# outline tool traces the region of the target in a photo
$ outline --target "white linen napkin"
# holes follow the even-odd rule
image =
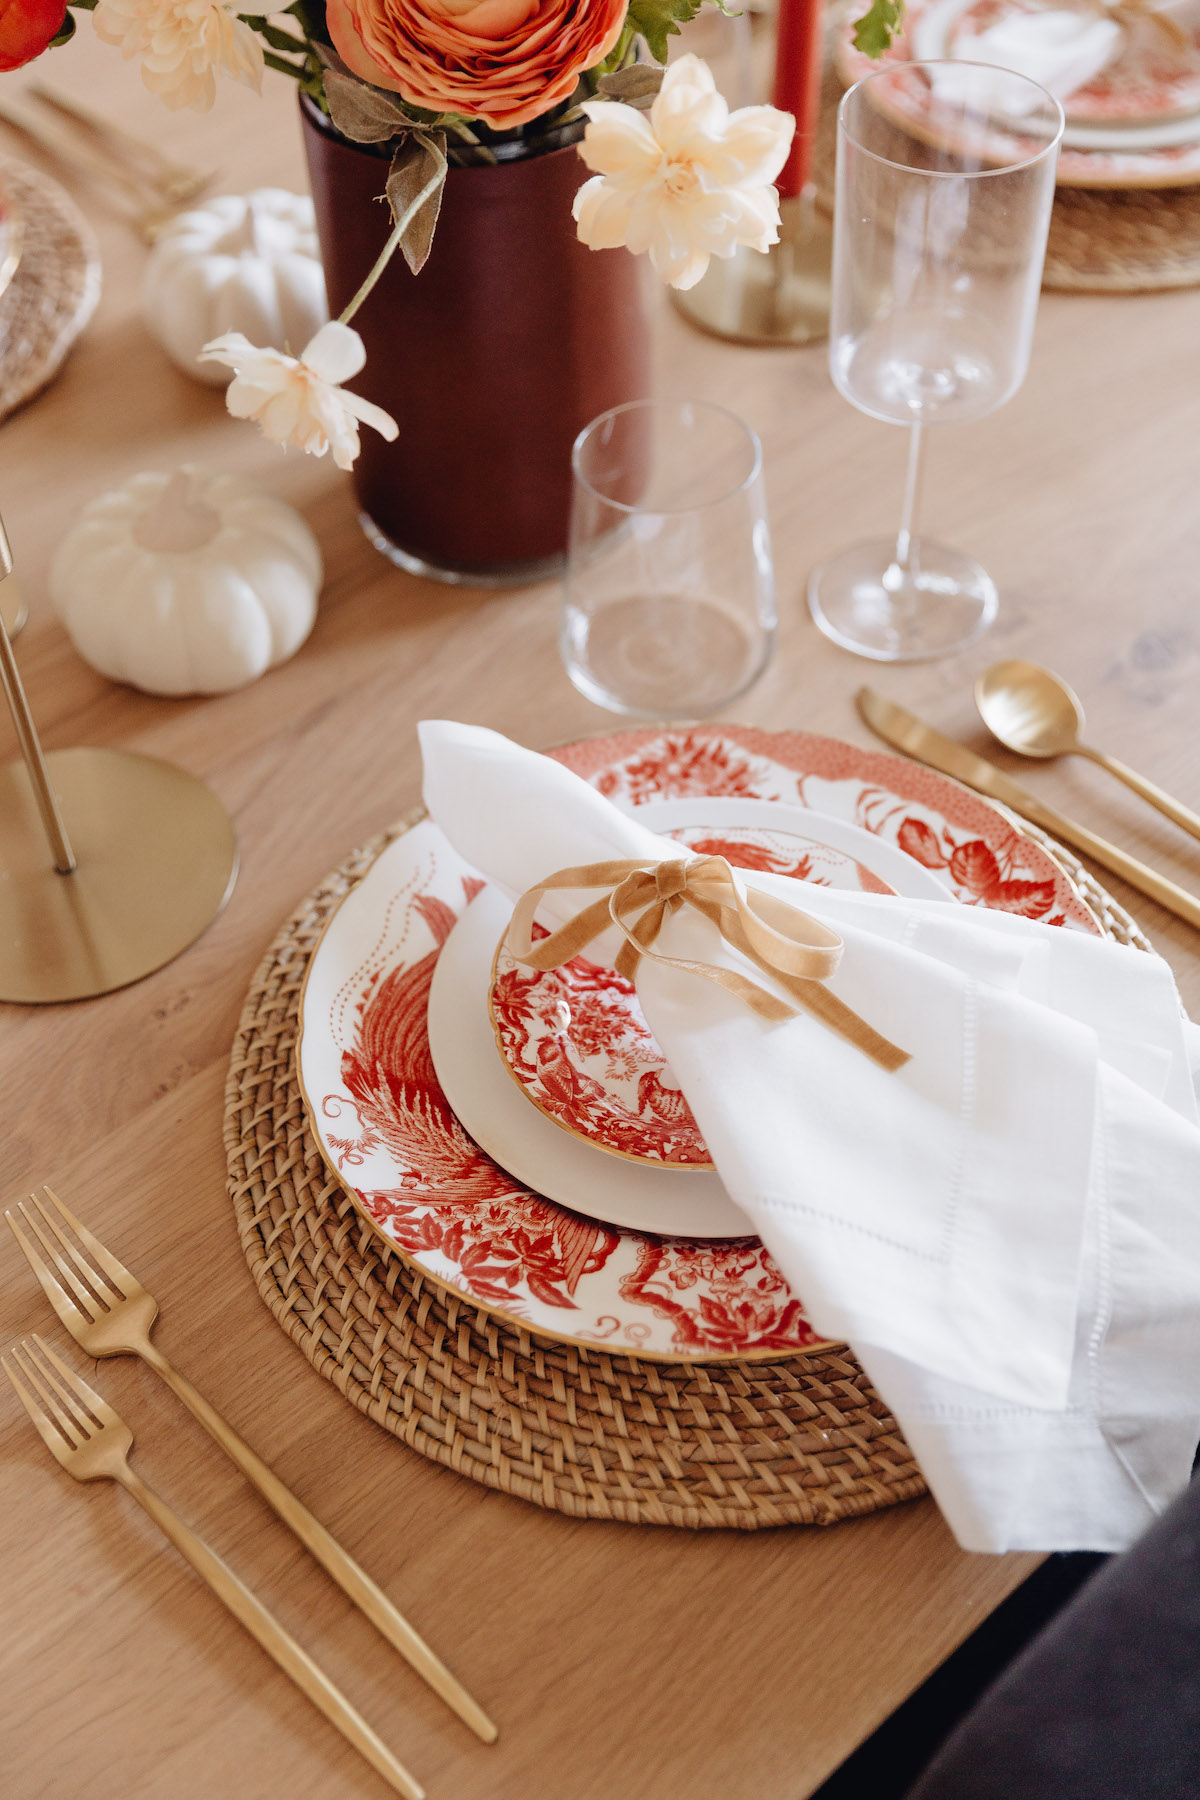
[[[1114,1549],[1125,1545],[1186,1482],[1200,1424],[1200,1125],[1192,1066],[1197,1057],[1168,966],[1155,956],[1013,916],[934,901],[838,892],[759,872],[744,873],[745,886],[776,894],[836,929],[846,949],[829,988],[912,1057],[891,1075],[808,1013],[770,1024],[716,985],[644,959],[636,979],[645,1014],[683,1088],[729,1192],[750,1216],[822,1334],[850,1342],[898,1420],[961,1544],[970,1549]],[[561,765],[481,728],[430,721],[420,727],[428,808],[457,851],[513,897],[563,867],[615,858],[678,858],[681,846],[650,832]],[[740,965],[709,923],[687,908],[669,918],[657,946],[670,955]],[[543,916],[565,919],[596,894],[548,894]]]
[[[960,37],[954,46],[954,60],[989,65],[1026,76],[1062,101],[1091,81],[1120,54],[1126,38],[1116,20],[1078,9],[1052,9],[1009,14],[977,35]],[[947,98],[955,77],[951,69],[938,70],[937,87]],[[999,111],[1014,111],[1011,89],[999,88],[995,101]],[[984,95],[977,87],[971,90],[977,104],[984,103]]]

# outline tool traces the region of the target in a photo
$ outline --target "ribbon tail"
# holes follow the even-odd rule
[[[836,996],[821,982],[795,977],[775,975],[775,979],[811,1014],[866,1055],[887,1073],[896,1072],[911,1060],[911,1054],[902,1050],[874,1028],[846,1003]]]
[[[721,857],[662,862],[652,871],[637,861],[597,863],[562,869],[527,891],[517,903],[505,939],[515,960],[544,973],[569,961],[612,924],[625,937],[614,963],[619,974],[632,980],[642,956],[705,978],[740,999],[762,1017],[775,1022],[795,1016],[796,1007],[739,972],[722,966],[664,956],[653,947],[667,916],[683,904],[692,906],[715,927],[721,938],[791,996],[796,1003],[890,1073],[904,1066],[911,1058],[829,991],[824,982],[836,971],[842,940],[829,927],[797,908],[762,896],[763,914],[742,894],[731,866]],[[611,889],[541,941],[533,943],[534,916],[541,897],[550,890],[596,887]]]
[[[733,908],[693,899],[692,904],[716,925],[726,942],[746,956],[758,969],[780,985],[807,1011],[865,1054],[886,1072],[895,1072],[911,1060],[911,1055],[894,1044],[830,991],[822,980],[790,974],[776,967],[756,949],[746,933],[742,920]]]

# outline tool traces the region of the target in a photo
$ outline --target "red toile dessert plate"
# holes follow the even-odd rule
[[[712,1170],[710,1153],[682,1092],[644,1017],[633,982],[583,953],[559,969],[540,973],[518,963],[501,940],[491,970],[489,1010],[500,1058],[525,1098],[564,1131],[611,1155],[659,1169],[682,1171]],[[722,856],[735,868],[770,871],[817,885],[862,892],[947,896],[932,872],[859,828],[778,802],[728,798],[659,801],[638,807],[639,819],[700,855]],[[871,864],[888,868],[897,885],[893,887]]]
[[[733,1202],[715,1169],[693,1169],[686,1181],[661,1164],[623,1160],[618,1166],[582,1135],[567,1131],[531,1103],[499,1055],[489,1004],[495,945],[511,918],[511,901],[490,884],[465,908],[443,946],[432,976],[427,1016],[431,1056],[438,1081],[459,1122],[492,1160],[532,1191],[599,1222],[631,1231],[693,1240],[744,1238],[756,1229],[743,1211]]]
[[[427,1004],[434,968],[454,922],[483,884],[429,820],[394,840],[336,911],[311,961],[302,998],[298,1065],[311,1123],[327,1162],[371,1225],[401,1255],[471,1303],[554,1339],[666,1360],[771,1359],[811,1349],[819,1340],[769,1254],[754,1236],[716,1242],[654,1235],[605,1224],[547,1200],[493,1162],[461,1126],[437,1079],[429,1047]],[[957,784],[898,757],[808,735],[714,725],[675,730],[641,729],[570,745],[552,753],[622,805],[715,794],[782,801],[846,821],[913,858],[967,904],[995,906],[1096,935],[1096,921],[1053,860],[995,808]],[[604,1158],[614,1183],[627,1173],[619,1159]],[[686,1189],[695,1181],[664,1173],[661,1182]]]

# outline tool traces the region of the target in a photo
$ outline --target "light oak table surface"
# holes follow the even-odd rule
[[[134,988],[70,1008],[0,1008],[3,1201],[48,1179],[160,1298],[161,1344],[403,1606],[502,1725],[498,1747],[481,1747],[378,1638],[149,1373],[126,1361],[105,1364],[99,1383],[136,1429],[135,1461],[319,1657],[439,1800],[801,1800],[1029,1571],[1035,1559],[962,1554],[928,1500],[827,1530],[697,1533],[572,1521],[478,1487],[401,1446],[352,1409],[283,1336],[257,1295],[238,1244],[221,1148],[222,1092],[230,1044],[249,979],[280,921],[323,874],[417,799],[416,720],[431,715],[483,722],[536,747],[605,728],[608,719],[573,692],[556,661],[554,586],[498,594],[423,583],[390,568],[359,534],[347,481],[328,462],[282,455],[166,362],[138,318],[143,247],[85,178],[66,180],[101,236],[106,284],[98,315],[53,387],[0,428],[0,500],[33,614],[18,653],[47,745],[115,744],[174,759],[210,781],[235,816],[244,860],[231,905],[179,961]],[[1026,388],[993,420],[933,435],[925,526],[978,554],[1000,583],[1003,610],[990,636],[963,656],[887,670],[835,650],[811,625],[801,599],[807,569],[831,549],[894,524],[902,481],[902,435],[859,416],[832,391],[822,350],[763,352],[706,339],[660,308],[657,386],[729,402],[763,435],[782,608],[780,653],[736,717],[870,741],[850,702],[865,679],[983,749],[970,681],[993,658],[1030,655],[1061,670],[1086,698],[1092,737],[1194,806],[1200,801],[1200,534],[1195,396],[1200,296],[1189,292],[1130,298],[1045,297]],[[375,1800],[383,1786],[231,1620],[128,1499],[106,1484],[81,1489],[53,1465],[7,1391],[0,1393],[0,1790],[12,1800]],[[192,461],[246,473],[300,506],[321,540],[328,571],[317,628],[296,659],[245,691],[220,698],[166,702],[108,683],[80,662],[50,611],[44,581],[53,546],[82,503],[137,471]],[[78,40],[37,71],[188,157],[218,162],[226,190],[304,183],[294,96],[271,76],[263,100],[226,84],[212,115],[167,115],[83,18]],[[1028,785],[1196,889],[1200,849],[1093,767],[1079,761],[1027,770]],[[0,1238],[0,1341],[48,1324],[49,1312],[6,1234]],[[1187,1001],[1200,1004],[1196,935],[1113,883],[1176,969]],[[0,79],[0,100],[21,90],[20,73]]]

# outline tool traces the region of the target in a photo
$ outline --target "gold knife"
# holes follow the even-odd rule
[[[1193,926],[1200,928],[1200,900],[1114,845],[1055,811],[975,752],[941,734],[909,712],[865,686],[856,695],[858,710],[869,727],[893,747],[1003,804],[1076,849]]]

